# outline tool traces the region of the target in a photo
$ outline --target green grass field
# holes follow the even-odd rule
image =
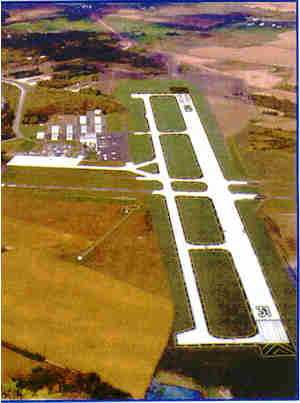
[[[141,167],[138,168],[141,169],[143,171],[156,174],[159,173],[159,165],[157,163],[153,163],[151,164],[145,165]]]
[[[174,306],[173,332],[179,332],[192,329],[194,325],[190,310],[189,301],[187,297],[186,291],[179,259],[173,234],[169,217],[167,206],[164,197],[156,195],[149,198],[148,201],[152,216],[152,220],[155,232],[156,232],[161,250],[164,265],[167,275]]]
[[[176,191],[185,191],[202,192],[207,190],[207,186],[205,183],[201,182],[195,183],[196,182],[182,181],[175,181],[171,183],[172,189]]]
[[[296,331],[297,327],[296,320],[296,312],[297,300],[296,291],[292,281],[283,265],[267,232],[263,222],[256,214],[256,210],[260,203],[256,201],[243,200],[236,202],[236,204],[242,219],[245,224],[248,235],[260,262],[266,279],[279,310],[283,322],[287,328],[289,337],[295,344],[296,338]]]
[[[177,134],[161,135],[160,140],[166,162],[169,175],[173,178],[184,179],[184,178],[191,179],[201,178],[203,175],[195,154],[191,143],[188,135]]]
[[[166,33],[174,31],[174,29],[161,26],[161,25],[141,20],[131,20],[124,18],[113,16],[104,16],[103,20],[106,22],[118,32],[125,33],[130,37],[135,40],[139,42],[144,42],[151,43],[159,41],[164,39]]]
[[[234,266],[232,258],[229,252],[218,250],[208,251],[190,251],[191,258],[198,288],[201,296],[203,300],[207,322],[211,334],[217,337],[231,338],[240,337],[247,337],[255,334],[256,328],[248,307],[247,301],[241,288],[240,282]]]
[[[125,188],[130,188],[133,192],[136,190],[148,190],[161,189],[161,183],[154,181],[145,181],[143,182],[135,180],[135,175],[129,172],[103,171],[99,170],[81,169],[50,168],[32,167],[14,167],[10,166],[2,179],[7,183],[26,184],[41,186],[68,186],[89,187],[110,188],[114,189]]]
[[[48,32],[57,31],[61,32],[73,30],[76,31],[82,31],[103,32],[104,28],[101,25],[91,21],[88,19],[75,20],[71,21],[63,17],[59,17],[54,19],[41,19],[37,21],[24,22],[20,23],[16,23],[9,25],[8,29],[9,31],[24,32],[34,33],[35,32]]]
[[[231,185],[230,184],[229,189],[232,193],[255,193],[259,193],[260,189],[258,185]]]
[[[154,150],[151,135],[146,135],[142,134],[136,135],[132,133],[129,133],[128,138],[130,149],[131,155],[133,160],[136,164],[144,162],[151,161],[154,157]]]
[[[224,242],[224,234],[218,219],[211,199],[204,197],[187,197],[182,196],[176,197],[176,201],[180,216],[184,229],[186,240],[193,244],[218,244]]]
[[[149,131],[148,121],[145,117],[145,110],[143,101],[139,99],[135,99],[130,97],[126,99],[122,98],[122,94],[118,94],[118,100],[124,104],[129,109],[130,113],[129,114],[128,110],[121,113],[112,113],[107,115],[107,127],[109,131],[120,131],[124,130],[135,131]]]
[[[20,89],[13,85],[7,84],[8,83],[3,83],[1,84],[2,96],[3,96],[5,101],[8,102],[12,110],[13,109],[15,113],[16,112],[20,95],[21,92]]]
[[[178,131],[182,131],[186,129],[185,123],[177,102],[176,98],[172,96],[152,96],[150,99],[153,112],[155,119],[156,125],[159,131],[171,131],[173,132]]]

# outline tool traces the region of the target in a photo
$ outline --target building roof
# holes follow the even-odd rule
[[[95,132],[97,133],[101,133],[102,129],[102,128],[101,124],[95,124]]]
[[[57,134],[58,136],[60,127],[61,126],[53,125],[51,130],[52,134]]]
[[[71,125],[67,125],[66,129],[66,133],[68,134],[72,134],[73,132],[73,126]]]

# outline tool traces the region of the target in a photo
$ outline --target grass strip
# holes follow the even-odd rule
[[[296,313],[297,301],[297,297],[295,288],[276,251],[272,241],[268,234],[262,219],[256,215],[256,211],[259,205],[257,201],[242,200],[235,203],[247,230],[248,235],[260,262],[264,274],[280,313],[282,321],[286,326],[292,342],[296,342],[297,317]]]
[[[229,189],[232,193],[259,193],[260,191],[260,190],[259,186],[255,185],[231,185],[230,184]]]
[[[206,191],[208,187],[207,187],[206,183],[202,182],[198,182],[180,181],[175,181],[171,183],[172,189],[175,191],[184,191],[201,192]]]
[[[154,229],[158,237],[159,244],[162,252],[163,263],[167,273],[171,294],[173,300],[175,313],[173,325],[173,332],[180,332],[192,329],[194,326],[193,320],[191,314],[189,302],[186,292],[185,284],[179,259],[171,224],[165,199],[162,196],[157,195],[149,197],[148,201],[151,212]]]
[[[154,150],[151,135],[142,134],[138,135],[131,133],[128,136],[129,143],[131,155],[133,160],[136,164],[144,162],[151,161],[154,157]]]
[[[136,175],[132,173],[124,171],[107,171],[84,169],[47,168],[39,167],[17,167],[9,166],[6,173],[2,176],[6,183],[23,184],[27,184],[39,186],[43,185],[64,186],[89,187],[110,188],[114,189],[125,188],[131,189],[134,193],[135,190],[158,190],[162,188],[161,182],[153,181],[135,181]]]
[[[217,337],[231,338],[242,337],[248,337],[255,334],[256,328],[249,309],[246,298],[243,292],[231,255],[228,251],[216,250],[207,251],[201,250],[190,252],[193,267],[199,291],[204,303],[204,306],[209,329],[211,334]]]
[[[160,136],[160,140],[166,162],[169,175],[173,178],[177,178],[181,179],[185,178],[190,179],[194,179],[201,178],[203,174],[199,165],[192,145],[188,135],[176,134],[169,134],[167,135]]]
[[[154,115],[157,128],[161,131],[182,131],[186,129],[185,123],[176,99],[174,96],[152,96],[150,99],[152,108]]]
[[[181,196],[176,198],[176,202],[184,229],[185,236],[187,241],[193,244],[218,244],[224,242],[224,234],[220,223],[219,223],[213,203],[211,199],[206,197],[187,197]]]
[[[146,165],[138,168],[140,169],[140,170],[151,173],[156,174],[160,173],[159,172],[159,165],[157,163],[153,163],[151,164]]]

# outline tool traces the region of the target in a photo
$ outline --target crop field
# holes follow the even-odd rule
[[[131,133],[128,135],[128,139],[130,148],[131,155],[133,160],[136,164],[144,162],[151,161],[154,157],[154,150],[151,135],[142,134],[136,135]]]
[[[94,239],[109,229],[122,213],[122,204],[97,202],[91,200],[81,201],[61,199],[50,196],[48,200],[45,190],[41,199],[37,190],[33,193],[27,190],[12,189],[4,191],[2,208],[6,223],[2,228],[2,241],[13,248],[2,254],[3,280],[2,317],[6,341],[33,352],[37,352],[58,363],[87,372],[95,371],[107,382],[137,397],[142,398],[162,351],[168,339],[172,321],[172,307],[167,292],[168,288],[160,260],[160,253],[151,229],[145,223],[145,210],[135,213],[132,221],[128,221],[101,250],[98,257],[93,257],[95,265],[91,267],[78,263],[70,258],[89,246]],[[149,262],[149,283],[144,281],[145,261]],[[97,261],[102,266],[101,270],[96,270]],[[15,286],[22,283],[22,287]]]
[[[274,299],[277,303],[278,309],[282,320],[287,329],[291,341],[295,343],[296,339],[296,331],[297,327],[296,320],[296,313],[297,299],[295,287],[282,263],[268,234],[264,224],[261,218],[257,216],[257,210],[259,203],[256,201],[243,200],[236,203],[239,212],[246,227],[247,233],[257,255]]]
[[[161,135],[160,140],[166,162],[169,175],[173,178],[184,179],[184,178],[191,179],[201,178],[203,175],[195,154],[190,140],[188,135],[177,134]]]
[[[247,305],[246,298],[243,293],[231,256],[228,252],[219,250],[209,251],[190,251],[194,271],[196,278],[198,288],[203,299],[208,326],[211,334],[217,337],[231,338],[240,337],[246,337],[254,335],[256,331],[255,324],[251,317],[251,315]]]
[[[105,171],[85,169],[46,168],[36,167],[17,167],[9,166],[3,179],[6,183],[25,184],[40,186],[46,185],[49,186],[66,186],[89,187],[110,188],[115,189],[124,188],[128,188],[132,190],[146,190],[161,189],[161,184],[156,181],[145,181],[143,182],[135,180],[135,175],[129,172],[117,171]]]
[[[162,257],[167,276],[174,307],[173,333],[192,329],[194,325],[186,292],[185,285],[176,246],[165,199],[161,196],[150,196],[148,201],[152,216],[153,226],[158,238],[159,245],[162,253]]]
[[[178,131],[182,131],[186,129],[185,123],[178,105],[176,98],[171,96],[152,96],[150,99],[153,112],[155,119],[156,124],[159,131],[171,131],[173,132]]]
[[[86,31],[99,32],[103,31],[103,27],[99,24],[92,22],[88,19],[74,20],[72,21],[66,18],[62,18],[48,19],[43,19],[32,22],[33,21],[16,23],[9,25],[8,29],[9,31],[24,32],[32,33],[37,32],[50,32],[57,31],[61,32],[66,31]]]
[[[201,182],[196,182],[198,183],[186,181],[177,181],[171,183],[172,189],[176,191],[185,191],[202,192],[207,190],[207,186],[205,183]]]
[[[176,201],[180,216],[184,229],[186,241],[195,244],[216,244],[224,242],[224,234],[221,226],[219,222],[211,199],[204,197],[176,197]]]

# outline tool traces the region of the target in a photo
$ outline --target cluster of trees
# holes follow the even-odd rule
[[[88,110],[92,110],[100,108],[105,114],[116,112],[122,112],[125,108],[111,96],[101,94],[100,90],[90,89],[92,88],[83,89],[76,93],[74,92],[63,90],[44,88],[38,85],[37,87],[32,95],[32,101],[25,112],[22,123],[27,124],[37,124],[47,122],[52,115],[59,114],[85,114]]]
[[[108,36],[106,39],[99,39],[98,33],[89,32],[70,31],[59,33],[49,33],[45,34],[39,33],[25,34],[19,35],[15,34],[12,38],[8,39],[4,43],[2,40],[2,47],[9,49],[22,49],[28,51],[36,50],[40,54],[46,55],[56,61],[65,61],[84,57],[85,61],[89,62],[110,62],[130,64],[134,66],[151,68],[155,70],[164,68],[164,60],[156,55],[142,54],[132,50],[121,49],[117,40]]]
[[[263,94],[253,94],[252,93],[251,98],[256,105],[265,107],[277,110],[283,112],[287,117],[296,118],[296,106],[294,103],[287,99],[279,99],[274,96],[271,96]]]
[[[1,115],[1,140],[5,140],[10,138],[15,137],[15,135],[13,131],[13,122],[15,118],[15,114],[14,112],[10,107],[8,103],[6,103],[3,108],[2,106]]]
[[[105,382],[102,382],[100,376],[95,373],[83,373],[55,367],[48,366],[46,367],[35,367],[30,374],[17,377],[7,384],[2,389],[2,398],[7,399],[34,398],[61,398],[68,396],[79,396],[86,399],[107,400],[123,400],[132,399],[131,395],[116,388]],[[41,396],[40,391],[46,391],[46,395]]]

